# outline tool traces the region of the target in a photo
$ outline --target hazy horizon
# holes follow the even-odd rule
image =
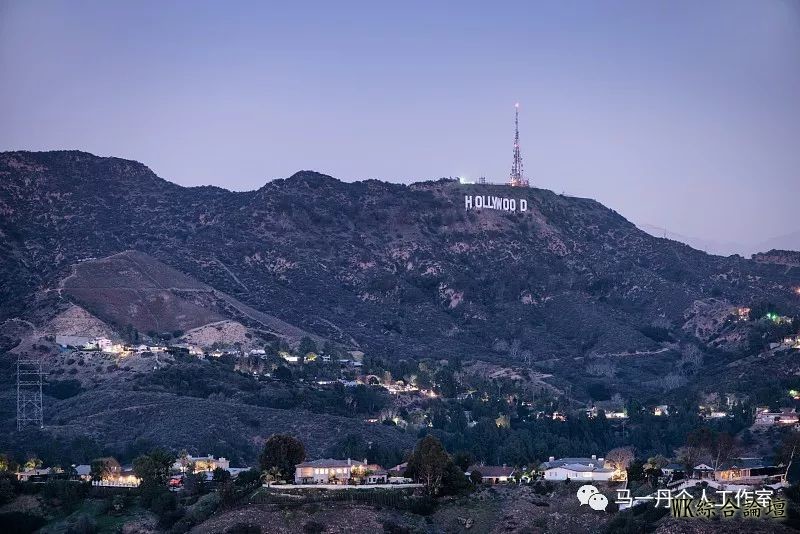
[[[520,101],[521,144],[526,173],[534,186],[596,199],[639,225],[668,229],[666,233],[707,242],[747,246],[800,230],[794,214],[800,193],[800,99],[800,4],[789,1],[709,1],[652,5],[619,0],[602,4],[516,3],[501,7],[467,3],[449,6],[407,3],[401,6],[360,3],[291,7],[246,3],[108,4],[100,2],[0,2],[0,108],[5,127],[0,130],[0,151],[73,149],[141,161],[161,177],[182,185],[215,185],[234,190],[249,190],[302,169],[313,169],[346,181],[373,178],[402,183],[450,176],[506,181],[511,163],[514,103]]]

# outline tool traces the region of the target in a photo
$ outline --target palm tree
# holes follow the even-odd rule
[[[182,474],[185,474],[188,466],[190,464],[188,452],[183,448],[179,453],[178,459],[179,461]]]
[[[271,467],[263,472],[261,476],[262,480],[266,483],[267,487],[271,487],[271,483],[280,480],[280,474],[281,476],[280,470],[276,467]]]

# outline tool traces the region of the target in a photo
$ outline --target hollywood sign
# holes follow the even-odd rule
[[[508,211],[518,211],[523,212],[528,210],[528,202],[524,199],[517,199],[500,197],[485,195],[465,195],[465,210],[476,209],[490,209]]]

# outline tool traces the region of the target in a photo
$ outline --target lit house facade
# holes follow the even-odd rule
[[[374,484],[387,482],[387,473],[379,466],[375,464],[369,464],[365,461],[330,459],[320,459],[306,462],[295,465],[295,484],[349,484],[359,482]]]
[[[714,478],[718,481],[733,483],[748,484],[754,484],[777,483],[785,481],[785,468],[782,466],[776,466],[773,462],[760,458],[739,458],[724,463],[714,471]]]
[[[481,483],[486,484],[503,484],[513,480],[515,469],[506,465],[500,466],[472,465],[465,473],[466,477],[471,477],[474,472],[480,473],[481,477]]]
[[[230,461],[223,457],[217,458],[212,455],[197,457],[187,455],[186,457],[177,459],[172,468],[176,471],[185,471],[186,468],[193,464],[195,472],[204,471],[213,471],[218,468],[225,470],[230,470]]]
[[[585,481],[609,481],[615,479],[616,470],[609,467],[605,467],[604,459],[593,456],[590,458],[563,458],[557,460],[551,456],[549,461],[542,464],[541,468],[544,473],[545,480],[560,481],[568,480]]]

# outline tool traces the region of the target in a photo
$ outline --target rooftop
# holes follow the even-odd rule
[[[720,466],[720,470],[750,469],[754,469],[770,467],[774,467],[775,463],[767,459],[753,457],[755,458],[742,458],[734,459],[724,463]]]
[[[467,470],[470,472],[477,471],[484,477],[496,477],[511,476],[515,470],[513,467],[501,466],[473,465]]]
[[[366,462],[348,459],[344,460],[328,458],[329,459],[319,459],[301,463],[296,465],[296,467],[346,467],[356,465],[362,466],[366,465]]]
[[[541,464],[542,469],[548,469],[560,467],[563,467],[575,470],[573,467],[578,466],[588,467],[591,465],[595,469],[603,468],[604,464],[604,458],[573,457],[566,457],[568,458],[554,459]]]

